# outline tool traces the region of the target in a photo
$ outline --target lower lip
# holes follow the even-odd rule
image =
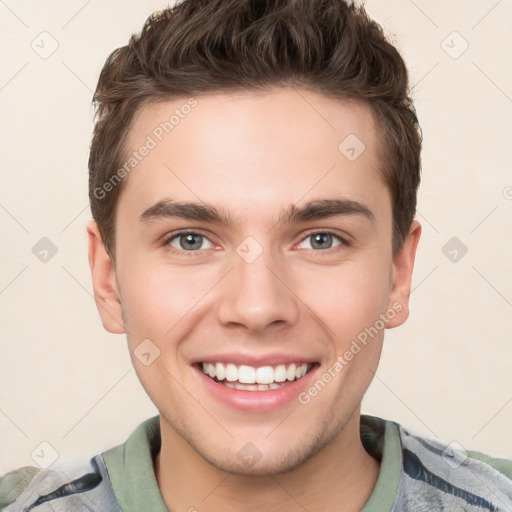
[[[298,400],[297,396],[308,387],[319,367],[315,365],[305,376],[286,385],[278,389],[263,391],[251,391],[229,388],[215,381],[203,373],[201,369],[194,367],[202,383],[210,394],[216,399],[232,408],[247,412],[269,412],[280,408],[288,404],[294,400]]]

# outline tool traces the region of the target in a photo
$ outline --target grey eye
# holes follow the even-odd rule
[[[202,248],[204,242],[210,243],[206,237],[198,233],[179,233],[170,240],[169,245],[177,249],[188,251],[194,251],[198,250]]]
[[[307,243],[307,241],[310,241],[308,245],[304,248],[311,249],[316,249],[321,250],[330,249],[341,244],[340,238],[331,233],[325,232],[321,232],[317,233],[314,233],[306,237],[301,243]]]

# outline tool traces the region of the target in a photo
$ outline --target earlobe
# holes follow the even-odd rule
[[[97,223],[93,221],[87,226],[88,244],[88,259],[92,277],[95,301],[104,327],[107,331],[116,334],[123,334],[125,330],[123,322],[120,296],[117,284],[114,266],[110,258],[105,249]]]
[[[416,251],[421,234],[421,225],[417,220],[413,220],[408,233],[401,249],[393,258],[393,262],[391,290],[388,307],[396,313],[392,317],[390,316],[386,324],[386,328],[391,328],[396,327],[404,323],[409,315],[409,299],[411,290],[412,274],[414,266]]]

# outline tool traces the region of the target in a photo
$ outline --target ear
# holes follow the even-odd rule
[[[409,315],[409,300],[411,288],[412,276],[417,246],[421,235],[421,224],[414,219],[401,249],[393,258],[391,291],[388,305],[396,314],[388,319],[386,323],[386,328],[391,328],[396,327],[404,323]]]
[[[87,227],[88,241],[88,256],[92,277],[95,301],[104,327],[108,332],[116,334],[123,334],[125,331],[122,315],[120,296],[117,283],[114,266],[104,247],[99,229],[96,222],[92,221]]]

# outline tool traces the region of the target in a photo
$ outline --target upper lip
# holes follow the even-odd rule
[[[265,366],[276,366],[281,364],[288,365],[293,363],[298,364],[315,363],[317,359],[297,355],[287,354],[271,354],[263,355],[236,353],[219,353],[212,355],[206,355],[201,358],[195,358],[192,364],[205,363],[215,363],[220,362],[226,364],[230,363],[237,366],[244,365],[255,367],[255,368]]]

